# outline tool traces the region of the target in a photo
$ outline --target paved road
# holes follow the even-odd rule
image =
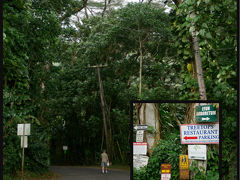
[[[58,180],[130,180],[130,172],[125,170],[111,170],[111,168],[107,174],[102,174],[100,168],[85,167],[75,166],[51,166],[50,169],[53,172],[59,175],[57,179]]]

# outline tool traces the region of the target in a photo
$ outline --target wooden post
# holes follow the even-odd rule
[[[25,122],[23,125],[23,134],[22,147],[23,148],[22,153],[22,180],[24,180],[24,144],[25,130]]]
[[[98,79],[99,83],[99,89],[101,102],[101,106],[103,117],[104,129],[105,133],[106,143],[107,152],[109,155],[110,157],[110,151],[109,142],[107,129],[107,125],[106,118],[105,109],[104,96],[102,82],[100,72],[100,68],[103,67],[107,67],[107,65],[97,65],[93,66],[89,66],[87,67],[93,68],[97,68]]]

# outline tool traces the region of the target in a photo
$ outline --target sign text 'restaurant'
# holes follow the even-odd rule
[[[184,144],[218,144],[219,142],[219,123],[215,123],[217,124],[182,124],[180,128],[181,134],[181,143]]]

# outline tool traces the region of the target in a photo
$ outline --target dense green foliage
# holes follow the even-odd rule
[[[169,34],[169,28],[160,28],[165,21],[167,25],[167,16],[163,13],[162,9],[158,10],[147,5],[142,5],[130,5],[125,8],[111,14],[104,18],[94,17],[88,20],[85,18],[84,25],[78,24],[80,33],[80,37],[73,34],[79,40],[74,45],[76,49],[72,49],[72,46],[68,46],[69,50],[63,50],[64,54],[72,51],[76,51],[76,56],[70,59],[73,65],[68,65],[66,59],[60,63],[61,65],[54,68],[58,69],[57,75],[53,73],[46,87],[54,85],[57,91],[48,92],[48,102],[51,109],[48,113],[53,120],[56,116],[66,121],[66,129],[58,132],[60,134],[55,136],[54,141],[58,141],[58,149],[62,143],[67,143],[73,148],[68,151],[67,157],[70,163],[79,164],[86,164],[99,163],[99,159],[101,151],[106,146],[103,142],[103,130],[102,115],[100,107],[100,100],[98,92],[98,82],[96,70],[88,68],[88,64],[94,65],[98,63],[108,63],[108,67],[101,69],[101,74],[103,83],[105,99],[107,106],[108,124],[110,137],[111,151],[110,157],[112,161],[129,163],[129,125],[128,121],[129,115],[129,99],[137,99],[138,53],[138,38],[144,39],[145,66],[150,68],[157,60],[150,61],[153,51],[152,43],[155,41],[159,44],[159,51],[155,51],[155,53],[163,56],[163,47],[168,38],[162,37],[163,33]],[[52,153],[59,152],[55,159],[61,160],[62,152],[56,149]],[[159,24],[155,24],[160,17],[162,20]],[[61,133],[63,139],[58,139]],[[68,42],[61,42],[64,44],[68,45]],[[65,110],[59,112],[59,109]]]
[[[38,59],[34,56],[34,52],[40,51],[44,51],[45,47],[44,42],[48,44],[52,43],[46,39],[45,34],[40,33],[30,34],[37,29],[44,28],[45,23],[37,20],[32,13],[33,10],[30,3],[26,3],[19,1],[15,2],[8,2],[4,3],[4,58],[4,69],[3,67],[4,75],[4,81],[3,102],[4,106],[3,119],[4,127],[3,148],[4,160],[3,158],[4,172],[13,173],[20,168],[21,161],[20,138],[17,136],[16,129],[18,123],[28,122],[32,123],[34,131],[33,130],[31,138],[28,142],[32,145],[26,150],[26,169],[37,170],[39,166],[41,170],[49,166],[46,138],[49,137],[48,132],[41,130],[44,128],[37,117],[36,110],[39,108],[38,103],[32,103],[35,99],[33,93],[34,91],[32,87],[38,85],[39,82],[34,81],[33,68],[38,64],[31,64],[38,61],[43,64],[38,54]],[[31,143],[33,139],[38,139],[38,143]],[[51,14],[47,22],[52,22]],[[37,149],[44,149],[40,154],[36,149]],[[42,47],[38,46],[42,43]]]
[[[149,160],[147,167],[143,167],[138,171],[134,170],[134,179],[140,179],[144,180],[146,179],[153,180],[157,179],[162,176],[161,175],[161,168],[160,168],[162,163],[167,163],[171,164],[171,177],[174,179],[178,179],[179,175],[179,154],[183,154],[183,148],[180,142],[180,132],[176,132],[176,134],[173,130],[174,133],[169,134],[167,141],[163,139],[159,141],[158,145],[155,147],[152,155]]]
[[[80,21],[72,22],[71,17],[83,8],[87,1],[65,0],[60,2],[55,0],[47,1],[14,0],[16,1],[5,1],[3,8],[3,53],[4,57],[3,68],[4,87],[3,92],[3,132],[3,165],[5,174],[13,174],[20,169],[21,161],[20,139],[16,134],[16,124],[26,122],[32,124],[29,145],[25,153],[25,169],[32,171],[41,171],[47,169],[51,163],[86,164],[98,164],[101,150],[106,148],[104,138],[97,72],[87,66],[108,63],[107,67],[101,69],[101,73],[105,98],[108,129],[109,129],[111,149],[111,161],[125,163],[129,163],[130,138],[129,133],[129,99],[199,99],[197,82],[188,64],[192,64],[194,55],[190,38],[191,22],[194,21],[198,36],[208,99],[222,100],[223,130],[223,173],[227,178],[232,179],[236,176],[237,123],[236,94],[236,13],[236,1],[225,0],[220,3],[214,0],[198,1],[186,0],[177,7],[173,7],[170,14],[165,13],[163,8],[156,4],[130,4],[123,8],[111,11],[103,17],[94,16],[87,18],[80,17]],[[145,174],[152,177],[156,176],[154,161],[158,160],[163,161],[159,145],[150,163],[152,168]],[[141,53],[143,58],[142,79],[142,95],[138,96],[139,70],[139,64]],[[160,113],[165,121],[177,128],[170,116],[164,111]],[[65,158],[62,149],[62,145],[68,145],[69,149]],[[176,154],[172,152],[167,158],[173,163]],[[209,170],[213,172],[217,169],[215,159]],[[196,16],[193,20],[188,16],[191,10],[195,11]],[[165,126],[162,134],[171,130],[170,126]],[[159,143],[167,146],[168,142],[163,140]],[[182,119],[181,114],[176,114],[177,118]],[[180,152],[180,144],[176,150]],[[176,133],[171,136],[173,141]]]
[[[154,152],[150,158],[147,166],[143,167],[139,170],[134,169],[133,174],[134,180],[144,180],[148,179],[153,180],[157,179],[162,176],[161,175],[161,168],[160,168],[162,163],[167,163],[171,164],[171,177],[174,179],[179,179],[179,155],[183,153],[184,145],[181,145],[180,140],[179,132],[175,134],[172,133],[167,140],[160,140],[156,148],[154,148]],[[212,150],[208,150],[208,165],[207,169],[206,174],[199,170],[196,166],[196,160],[189,168],[190,172],[195,173],[194,179],[203,180],[215,180],[219,179],[219,170],[218,165],[219,165],[218,161],[219,151],[218,153],[216,149],[210,149]]]
[[[49,140],[51,136],[50,120],[42,118],[45,110],[43,104],[44,100],[41,87],[48,76],[47,68],[52,62],[56,61],[55,56],[55,51],[57,40],[62,31],[61,23],[58,17],[60,12],[56,11],[51,4],[54,2],[44,4],[39,1],[24,1],[17,0],[13,1],[5,1],[3,8],[4,19],[3,22],[4,29],[3,30],[3,54],[4,58],[3,65],[4,88],[3,93],[3,104],[4,108],[3,113],[4,134],[3,139],[3,157],[4,173],[9,173],[13,174],[20,169],[22,152],[20,146],[20,137],[17,136],[17,124],[22,123],[31,123],[31,135],[28,142],[29,146],[25,151],[25,169],[27,170],[40,172],[47,169],[50,165],[49,156]],[[69,1],[64,5],[68,6]],[[64,11],[68,11],[67,7]]]
[[[230,179],[234,179],[236,176],[237,163],[236,159],[237,145],[237,108],[237,83],[236,79],[237,69],[237,51],[236,30],[237,26],[236,15],[237,2],[225,0],[220,3],[217,1],[191,1],[187,0],[174,10],[177,16],[173,23],[173,30],[178,34],[177,39],[176,47],[181,47],[178,51],[178,57],[183,60],[182,76],[186,85],[180,88],[183,89],[181,99],[199,99],[196,95],[197,83],[186,68],[187,64],[191,62],[194,56],[191,41],[189,42],[191,29],[191,22],[195,22],[195,28],[197,31],[200,49],[200,53],[202,61],[208,99],[215,100],[219,100],[222,102],[223,134],[223,163],[223,174],[228,174]],[[195,18],[190,17],[190,11],[195,11]]]

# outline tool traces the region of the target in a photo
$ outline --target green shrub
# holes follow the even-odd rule
[[[168,139],[164,139],[160,140],[156,147],[153,150],[152,156],[149,159],[148,166],[144,167],[139,170],[134,170],[133,174],[134,180],[140,180],[147,179],[151,180],[158,179],[161,177],[161,164],[163,163],[167,163],[171,164],[171,177],[174,179],[178,179],[179,175],[179,155],[182,154],[182,146],[180,142],[180,132],[176,133],[169,134]]]
[[[135,167],[133,170],[133,179],[136,180],[145,180],[146,178],[146,174],[147,166],[143,166],[145,167],[140,168],[140,170],[137,170]]]

